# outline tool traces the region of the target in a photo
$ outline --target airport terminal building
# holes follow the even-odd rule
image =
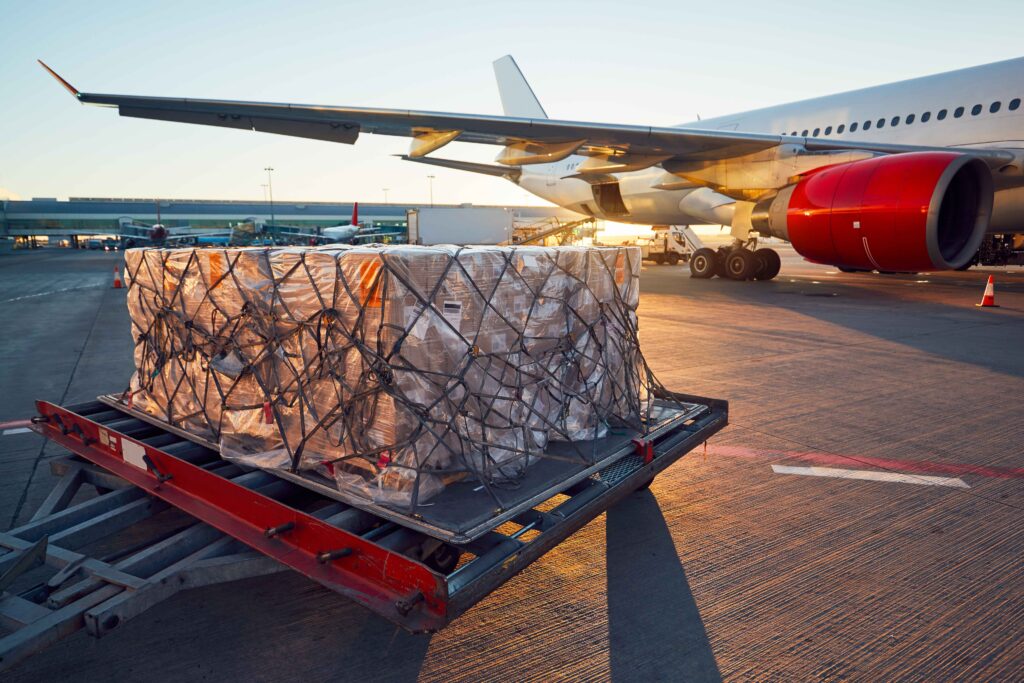
[[[21,245],[76,247],[93,238],[117,237],[125,221],[147,224],[160,223],[170,228],[187,226],[197,234],[227,229],[244,222],[257,220],[293,226],[313,228],[349,224],[354,204],[346,202],[261,202],[225,200],[93,198],[72,198],[65,200],[50,198],[0,201],[0,236]],[[403,230],[407,228],[407,210],[423,208],[423,205],[403,204],[359,203],[359,221],[377,228]],[[568,219],[579,218],[575,214],[557,207],[508,206],[517,220],[526,223],[553,217]]]

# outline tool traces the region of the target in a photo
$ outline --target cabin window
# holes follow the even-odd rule
[[[831,135],[833,129],[832,126],[827,126],[824,132],[826,136]]]
[[[938,120],[944,120],[947,116],[947,109],[943,109],[938,112],[937,117]]]
[[[850,125],[850,132],[852,133],[857,131],[859,123],[855,122]]]
[[[881,128],[885,126],[885,119],[883,118],[879,118],[876,124],[876,128]]]
[[[807,137],[809,131],[806,129],[805,129],[801,132],[801,136],[803,137]]]
[[[820,133],[821,128],[815,128],[812,135],[814,137],[818,137]]]
[[[890,126],[895,126],[899,125],[900,121],[900,116],[896,116],[891,119]]]
[[[991,104],[989,108],[989,112],[994,114],[1000,110],[1001,106],[1001,102],[997,101]]]
[[[907,125],[912,125],[915,119],[915,114],[911,114],[906,116],[905,123]]]
[[[843,134],[845,129],[845,124],[840,124],[837,129],[837,134]]]
[[[957,118],[961,118],[965,112],[965,108],[962,106],[958,107],[954,110],[954,117]]]
[[[797,130],[796,132],[795,130],[791,132],[790,135],[795,137],[796,135],[797,137]]]
[[[863,130],[869,130],[871,127],[871,122],[872,121],[868,120],[864,122],[863,126]]]
[[[921,122],[924,123],[929,121],[931,117],[931,113],[929,112],[924,112],[921,117]]]
[[[1017,110],[1019,107],[1021,102],[1020,98],[1015,98],[1010,101],[1009,105],[1009,109],[1012,111]]]
[[[971,112],[972,116],[976,116],[980,114],[983,108],[981,104],[977,104],[972,107],[972,108]]]

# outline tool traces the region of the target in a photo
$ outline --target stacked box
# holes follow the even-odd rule
[[[136,370],[129,392],[134,406],[171,424],[218,441],[223,457],[267,469],[314,470],[330,477],[342,488],[387,504],[411,508],[432,498],[450,482],[471,476],[489,484],[515,481],[543,454],[550,440],[577,442],[604,437],[610,423],[642,424],[647,376],[636,337],[640,253],[636,248],[452,247],[331,247],[321,248],[137,249],[126,253]]]

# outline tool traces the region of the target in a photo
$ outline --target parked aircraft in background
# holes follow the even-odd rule
[[[358,213],[358,202],[354,202],[352,217],[349,224],[321,228],[311,231],[309,227],[290,226],[278,224],[265,226],[266,231],[275,236],[294,242],[300,240],[308,240],[310,244],[349,244],[368,243],[382,240],[386,238],[405,238],[405,232],[378,230],[374,229],[372,222],[367,225],[360,223]]]
[[[1019,233],[1024,232],[1024,59],[1018,59],[671,127],[576,122],[550,119],[510,55],[494,64],[505,116],[81,93],[46,67],[81,103],[117,106],[120,115],[252,130],[353,144],[361,132],[412,137],[408,160],[503,177],[554,203],[586,215],[646,225],[722,224],[730,226],[734,243],[716,252],[701,248],[689,262],[694,277],[725,276],[736,279],[772,279],[781,265],[775,250],[750,248],[753,234],[786,239],[804,258],[848,270],[921,271],[965,268],[974,263],[1024,262]],[[495,165],[464,162],[428,156],[453,141],[501,145]]]
[[[351,224],[319,228],[269,223],[260,218],[252,217],[237,223],[225,230],[210,232],[198,232],[189,226],[167,227],[160,223],[149,225],[122,218],[120,225],[121,238],[125,247],[150,246],[162,247],[244,245],[248,246],[264,244],[329,244],[336,243],[355,244],[362,238],[371,241],[383,238],[404,236],[404,233],[367,230],[358,222],[358,203],[354,203]]]
[[[351,242],[359,232],[361,228],[358,218],[358,202],[353,203],[353,211],[351,220],[349,225],[327,227],[320,230],[320,235],[325,241],[334,242]]]

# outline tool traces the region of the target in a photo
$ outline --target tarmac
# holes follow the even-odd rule
[[[133,680],[739,680],[1024,680],[1024,270],[1013,267],[918,275],[847,274],[805,262],[783,245],[783,272],[771,283],[690,279],[687,267],[646,266],[642,275],[641,342],[646,358],[669,389],[730,400],[730,425],[703,450],[694,452],[531,566],[439,634],[415,637],[298,574],[288,573],[190,591],[159,605],[99,640],[80,632],[13,668],[5,681]],[[133,365],[124,291],[109,287],[118,253],[47,250],[0,253],[0,422],[30,417],[35,398],[73,404],[126,386]],[[0,527],[26,521],[53,485],[48,462],[63,451],[26,432],[0,435]],[[978,308],[987,275],[995,274],[997,308]]]

